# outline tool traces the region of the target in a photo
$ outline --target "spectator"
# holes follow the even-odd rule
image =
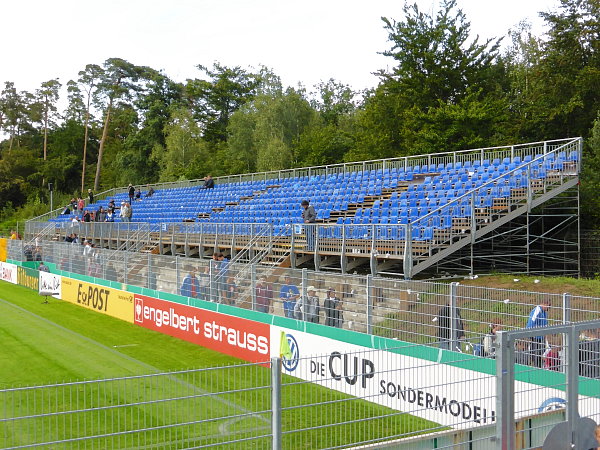
[[[152,197],[155,191],[154,190],[152,186],[151,185],[145,196],[147,198],[148,198]]]
[[[11,230],[10,235],[10,239],[12,240],[16,240],[18,239],[17,232],[15,230]]]
[[[135,189],[131,183],[130,183],[128,188],[129,202],[130,204],[133,203],[135,194]]]
[[[83,213],[84,207],[85,207],[85,203],[83,199],[80,197],[79,197],[77,202],[78,208],[78,210],[80,214]]]
[[[485,335],[483,339],[483,356],[493,358],[495,358],[496,354],[497,342],[497,332],[501,330],[502,326],[499,322],[495,322],[490,324],[488,334]]]
[[[83,222],[84,222],[88,223],[91,222],[91,216],[89,212],[90,211],[85,210],[83,216]]]
[[[136,201],[141,200],[142,193],[141,192],[140,188],[138,188],[135,192],[135,199]]]
[[[77,200],[73,197],[70,202],[70,207],[73,212],[75,212],[78,208],[78,204]]]
[[[220,301],[223,303],[227,303],[229,298],[229,287],[228,283],[229,273],[229,260],[225,257],[223,253],[219,252],[218,255],[218,269],[217,280],[218,292],[220,296]]]
[[[73,241],[73,233],[66,235],[64,241],[68,243],[72,243]]]
[[[214,180],[213,180],[211,175],[207,175],[204,179],[204,183],[202,187],[204,189],[213,189],[215,186]]]
[[[560,347],[556,345],[550,345],[548,349],[544,352],[543,361],[543,367],[548,370],[559,371],[560,369],[560,356],[559,351]]]
[[[132,210],[130,204],[122,201],[121,206],[120,214],[122,222],[131,222],[132,212]]]
[[[43,261],[40,261],[40,263],[38,267],[38,270],[41,272],[47,272],[49,273],[50,271],[48,267],[48,266],[45,265]]]
[[[227,280],[225,301],[224,303],[231,305],[235,305],[236,301],[236,298],[238,290],[238,286],[236,285],[235,278],[233,277],[228,277]]]
[[[438,315],[434,320],[437,320],[438,324],[438,328],[439,348],[447,350],[451,350],[451,340],[454,338],[451,335],[451,305],[448,303],[439,310]],[[465,335],[463,323],[460,312],[460,308],[456,307],[455,312],[455,321],[456,339],[459,340],[463,339]],[[459,344],[455,342],[456,350],[460,350]]]
[[[540,327],[544,327],[548,325],[547,312],[550,306],[550,299],[545,299],[531,311],[525,328],[530,329]],[[546,345],[544,337],[543,335],[531,337],[529,349],[531,360],[531,364],[535,367],[542,368],[543,356]]]
[[[106,217],[107,215],[102,206],[97,210],[95,217],[95,221],[98,222],[104,222],[106,221]]]
[[[301,320],[305,320],[308,322],[319,323],[320,304],[318,296],[316,294],[316,290],[314,286],[309,286],[307,289],[307,297],[301,297],[299,301],[296,303],[295,310],[295,315],[297,319]]]
[[[112,209],[108,209],[108,210],[105,215],[105,222],[114,222],[115,220],[114,213]]]
[[[596,426],[594,431],[596,442],[597,440],[598,445],[598,449],[600,449],[600,425],[598,425],[599,426]]]
[[[75,233],[72,234],[73,240],[72,238],[72,243],[76,244],[80,244],[79,243],[78,235]]]
[[[313,251],[315,246],[315,225],[311,225],[316,223],[316,213],[314,207],[310,205],[308,200],[303,200],[301,203],[302,209],[303,207],[302,215],[307,243],[307,250]]]
[[[265,313],[273,313],[273,304],[272,306],[273,293],[272,286],[266,282],[266,276],[261,276],[258,281],[255,288],[256,298],[256,310]]]
[[[71,210],[68,204],[66,207],[65,205],[65,207],[61,213],[61,215],[69,215],[71,214]]]
[[[342,302],[340,298],[336,296],[336,292],[334,288],[330,287],[327,291],[325,301],[324,299],[325,319],[325,325],[335,327],[341,328],[343,323]]]
[[[197,298],[200,291],[198,280],[195,274],[195,269],[192,267],[188,267],[188,275],[184,279],[180,290],[180,294],[186,297]]]
[[[108,210],[113,212],[114,213],[116,208],[115,201],[114,203],[114,199],[110,199],[107,208]]]
[[[94,195],[92,189],[88,189],[88,194],[89,204],[93,204],[94,202]]]
[[[285,316],[289,318],[294,318],[294,313],[296,302],[300,298],[300,293],[297,286],[291,283],[291,279],[289,275],[285,275],[284,279],[284,283],[280,289],[280,298],[283,302],[283,308]]]

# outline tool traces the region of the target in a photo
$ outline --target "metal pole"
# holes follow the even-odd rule
[[[308,288],[307,281],[307,269],[303,267],[302,272],[301,289],[302,295],[301,300],[303,303],[302,320],[306,321],[307,317],[306,316],[306,312],[307,286]]]
[[[271,372],[272,394],[271,398],[272,416],[272,446],[273,450],[282,450],[282,436],[281,407],[281,370],[282,362],[281,357],[273,357],[271,360]]]
[[[567,378],[566,393],[567,400],[566,409],[566,419],[568,430],[568,436],[573,448],[577,449],[580,448],[578,444],[578,428],[577,426],[579,421],[578,402],[579,361],[579,338],[577,330],[571,326],[566,334],[567,343],[566,356],[566,380]]]
[[[256,311],[256,266],[255,264],[251,264],[251,284],[250,288],[251,290],[252,310]]]
[[[372,334],[372,309],[373,309],[372,288],[373,277],[369,274],[366,279],[366,283],[367,307],[366,313],[367,319],[367,334]]]
[[[497,337],[496,368],[496,448],[499,450],[512,450],[516,448],[515,443],[514,408],[514,353],[513,342],[509,338],[507,332],[499,331]]]
[[[563,293],[563,297],[562,301],[563,305],[563,324],[567,324],[571,322],[571,294],[567,293]]]
[[[178,263],[179,258],[176,254],[175,259],[176,278],[176,292],[179,292],[180,280],[180,274],[179,261]]]
[[[456,293],[457,283],[454,282],[450,284],[450,345],[450,350],[455,351],[458,345],[457,338],[457,326],[456,328],[457,320],[457,302]]]

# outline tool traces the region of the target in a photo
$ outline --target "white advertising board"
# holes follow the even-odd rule
[[[39,294],[48,296],[50,295],[56,298],[61,298],[62,290],[62,280],[61,276],[47,272],[39,271]]]
[[[376,350],[298,331],[278,327],[271,325],[271,356],[279,356],[281,333],[285,333],[293,358],[283,361],[284,372],[295,377],[321,385],[396,410],[408,413],[440,424],[457,428],[464,428],[495,423],[496,417],[496,376],[382,350]],[[524,411],[528,415],[563,406],[565,393],[556,389],[515,381],[515,412]],[[600,409],[600,399],[580,396],[580,412],[582,416],[587,415],[583,408],[594,414]]]
[[[4,280],[13,284],[17,284],[17,267],[16,265],[4,262],[0,262],[0,280]]]

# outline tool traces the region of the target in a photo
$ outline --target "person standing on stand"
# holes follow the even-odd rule
[[[531,311],[525,328],[529,329],[548,326],[547,312],[551,303],[549,299],[545,299]],[[540,335],[541,336],[535,336],[530,338],[529,350],[530,352],[531,364],[535,367],[541,368],[543,364],[543,356],[545,351],[546,343],[544,336]]]
[[[300,293],[296,285],[292,284],[291,279],[289,275],[285,275],[284,279],[284,283],[281,287],[280,292],[280,299],[282,300],[285,317],[294,318],[294,313],[296,301],[300,298]]]
[[[129,202],[131,204],[133,203],[135,195],[135,187],[130,183],[128,188]]]
[[[325,301],[324,299],[325,319],[325,325],[335,327],[341,328],[343,324],[342,302],[340,298],[336,296],[335,288],[334,290],[331,286],[327,291]]]
[[[316,213],[314,207],[310,204],[308,200],[303,200],[301,203],[302,209],[303,207],[302,215],[307,243],[307,251],[313,251],[315,246],[315,233]]]
[[[272,304],[273,294],[272,286],[267,283],[265,276],[261,276],[258,281],[255,288],[256,298],[256,310],[265,313],[273,312],[273,308]]]
[[[180,291],[180,295],[186,297],[197,298],[200,291],[198,279],[196,277],[194,268],[190,267],[188,270],[188,275],[184,279]]]
[[[93,204],[94,202],[94,195],[92,189],[88,189],[88,194],[89,204]]]

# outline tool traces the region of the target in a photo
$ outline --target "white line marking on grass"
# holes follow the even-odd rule
[[[120,345],[115,345],[111,347],[116,348],[133,347],[138,346],[138,344],[124,344]]]
[[[138,364],[143,367],[160,374],[164,374],[163,370],[120,352],[97,341],[72,330],[62,326],[50,320],[0,297],[0,303],[4,304],[29,315],[45,323],[72,335],[76,336],[79,340],[84,340],[111,353],[115,354],[127,360]],[[208,395],[218,402],[249,415],[249,417],[255,417],[264,422],[270,424],[270,419],[245,408],[238,404],[224,399],[212,393],[190,383],[188,383],[174,376],[167,377],[185,387],[190,388],[198,393]],[[224,435],[232,435],[239,434],[241,431],[229,431],[229,427],[242,419],[235,417],[236,418],[226,419],[225,424],[219,425],[219,431]],[[218,417],[213,420],[223,420]]]

